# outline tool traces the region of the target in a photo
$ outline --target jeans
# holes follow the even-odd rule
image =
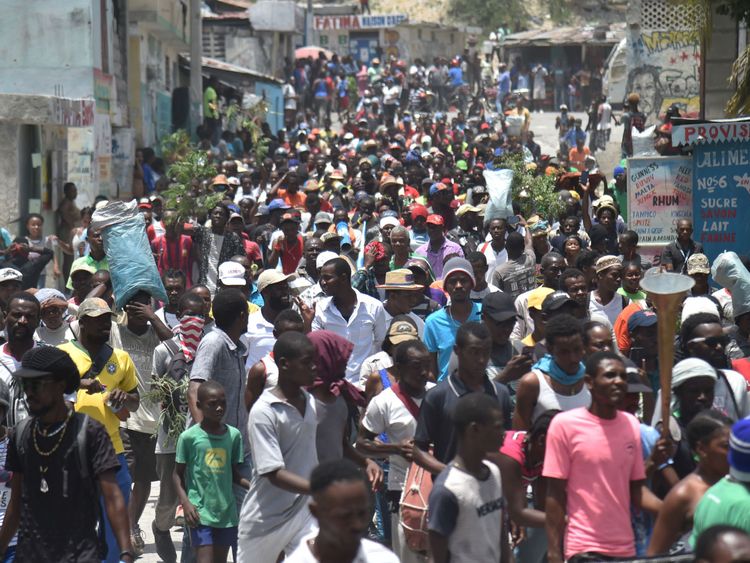
[[[104,516],[105,528],[105,536],[108,549],[107,556],[104,561],[107,563],[118,563],[120,560],[121,549],[118,543],[106,513],[103,497],[100,502]],[[117,454],[118,463],[120,463],[120,467],[116,474],[116,481],[123,495],[125,507],[128,506],[132,482],[128,468],[125,453]]]
[[[560,105],[564,104],[565,102],[566,87],[563,85],[555,85],[554,92],[554,103],[555,107],[554,110],[558,110]],[[573,111],[573,107],[569,107],[569,111]]]

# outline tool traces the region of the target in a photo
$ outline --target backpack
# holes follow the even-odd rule
[[[413,462],[408,469],[400,502],[399,524],[403,530],[405,541],[410,550],[417,552],[428,552],[428,531],[427,524],[428,502],[433,483],[432,475],[426,470]]]
[[[171,355],[164,377],[169,378],[179,383],[189,376],[193,362],[187,362],[181,347],[171,339],[163,342]],[[172,393],[172,403],[182,412],[187,412],[188,405],[184,396],[175,389]],[[165,430],[167,429],[168,421],[165,417],[164,424]]]
[[[100,559],[106,560],[108,549],[105,534],[105,525],[104,516],[100,502],[101,494],[99,482],[90,474],[87,450],[87,439],[86,432],[90,418],[87,414],[73,413],[70,424],[77,425],[74,442],[64,456],[65,459],[75,451],[76,464],[85,487],[89,488],[89,492],[95,500],[95,509],[97,517],[97,525],[98,547]],[[32,418],[28,417],[18,422],[15,428],[15,445],[18,458],[24,461],[27,452],[26,443],[26,438],[31,429]]]

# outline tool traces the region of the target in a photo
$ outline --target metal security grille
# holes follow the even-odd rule
[[[683,3],[678,4],[667,0],[641,0],[641,20],[640,24],[642,29],[661,30],[690,30],[696,28],[696,23],[701,16],[701,11],[694,6]]]

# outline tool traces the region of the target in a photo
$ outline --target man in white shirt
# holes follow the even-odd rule
[[[349,561],[353,563],[399,563],[399,558],[382,545],[364,538],[370,522],[370,492],[364,473],[349,459],[323,462],[311,472],[310,491],[313,498],[308,508],[318,523],[319,531],[304,537],[299,546],[285,561],[289,563],[313,563],[339,561]]]
[[[361,423],[360,434],[357,443],[357,449],[366,455],[377,457],[389,456],[390,466],[388,477],[388,502],[391,512],[392,546],[402,563],[418,563],[426,559],[413,551],[406,545],[403,531],[399,524],[399,503],[407,472],[412,459],[412,447],[417,425],[416,414],[427,389],[435,385],[427,382],[430,363],[430,353],[420,340],[409,340],[397,346],[394,353],[394,371],[399,381],[375,396],[370,402]],[[374,438],[385,433],[389,441],[384,443]]]
[[[271,351],[276,340],[273,334],[275,318],[280,312],[289,308],[291,303],[291,292],[288,281],[294,274],[286,275],[277,270],[266,270],[258,277],[257,284],[258,292],[263,296],[264,304],[262,308],[248,316],[247,332],[243,335],[242,340],[248,350],[246,365],[248,369]]]
[[[354,385],[358,384],[361,364],[366,359],[379,350],[386,333],[386,324],[384,307],[379,301],[352,288],[351,283],[351,270],[345,259],[337,258],[324,264],[320,272],[319,281],[321,288],[329,296],[318,303],[312,325],[312,330],[329,330],[342,336],[355,345],[346,368],[346,379]]]

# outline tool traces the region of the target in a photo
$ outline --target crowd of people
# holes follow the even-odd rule
[[[626,225],[626,169],[618,165],[609,184],[586,153],[574,121],[570,152],[550,158],[535,147],[522,97],[503,116],[491,118],[382,112],[387,122],[364,117],[314,129],[301,116],[286,135],[266,133],[267,157],[233,146],[202,153],[219,174],[193,180],[196,190],[217,202],[208,209],[172,208],[159,189],[170,182],[168,170],[137,201],[167,301],[138,290],[119,310],[102,231],[90,223],[93,212],[109,205],[104,197],[79,211],[74,184],[66,184],[55,235],[43,235],[43,218],[30,214],[17,238],[4,229],[0,295],[4,331],[0,355],[0,463],[1,561],[135,561],[151,536],[161,561],[177,563],[176,539],[181,539],[181,561],[220,561],[288,562],[535,562],[631,560],[651,556],[667,561],[738,561],[750,558],[750,293],[750,260],[729,252],[711,265],[686,218],[676,223],[676,238],[655,257],[641,253],[637,234]],[[560,212],[499,210],[489,198],[489,175],[510,160],[519,157],[530,174],[554,178]],[[656,325],[662,313],[640,286],[643,278],[663,270],[693,278],[675,326],[675,357],[660,357]],[[671,365],[671,413],[661,412],[659,367]],[[160,483],[153,522],[141,522],[152,484]]]

